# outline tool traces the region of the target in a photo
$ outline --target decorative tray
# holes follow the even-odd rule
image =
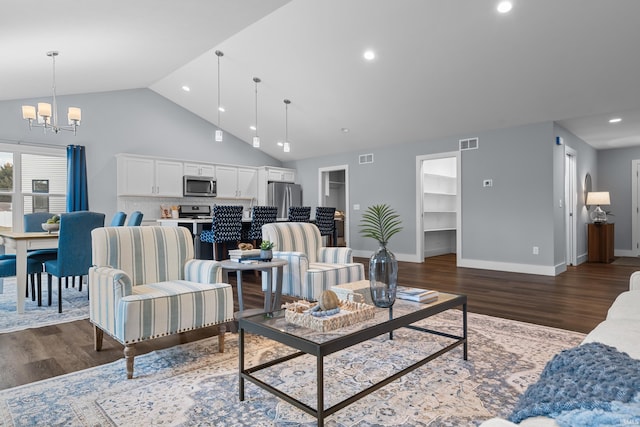
[[[312,316],[309,311],[316,304],[308,301],[301,300],[296,302],[283,304],[285,311],[285,320],[291,323],[321,332],[325,332],[352,325],[358,322],[372,319],[375,315],[375,307],[367,304],[341,300],[339,302],[340,311],[335,314],[320,317]]]

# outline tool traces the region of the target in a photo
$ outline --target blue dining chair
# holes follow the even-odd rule
[[[127,215],[125,212],[120,211],[115,213],[111,221],[110,226],[123,226],[125,223]]]
[[[45,261],[44,265],[48,281],[48,304],[52,305],[52,276],[56,276],[58,280],[58,312],[62,313],[62,278],[80,276],[79,290],[82,291],[82,277],[88,274],[88,270],[92,263],[91,231],[96,228],[104,226],[105,214],[87,211],[80,211],[61,214],[58,245],[58,257],[54,260]]]
[[[143,213],[139,211],[136,211],[132,212],[127,223],[127,226],[140,226],[143,218]]]
[[[38,299],[38,305],[41,305],[41,278],[40,274],[43,270],[43,264],[35,259],[27,258],[27,272],[31,277],[31,295],[32,301],[35,301],[36,293],[34,276],[37,275]],[[2,280],[6,277],[16,276],[16,260],[15,256],[9,255],[0,255],[0,280]],[[27,297],[28,295],[28,286],[27,288]]]
[[[55,214],[48,212],[36,212],[34,213],[24,214],[23,219],[24,232],[42,232],[43,230],[41,224],[46,223],[47,220],[55,215]],[[55,259],[57,255],[57,250],[55,247],[50,249],[45,249],[33,250],[28,252],[28,257],[36,259],[44,263],[45,261]]]
[[[212,226],[211,230],[203,230],[200,235],[200,242],[213,243],[213,260],[220,260],[220,254],[217,247],[222,244],[223,253],[223,257],[226,257],[225,247],[233,242],[234,248],[241,239],[242,231],[242,220],[243,206],[219,205],[214,205],[212,212]]]
[[[47,212],[35,212],[37,213],[25,214],[23,222],[25,232],[42,232],[43,230],[41,224],[45,222],[55,214]],[[39,260],[41,264],[46,260],[51,259],[55,259],[57,253],[57,249],[29,250],[28,257]],[[32,300],[35,300],[35,295],[33,295],[33,291],[36,279],[35,274],[42,272],[42,269],[35,268],[29,264],[28,267],[32,291]],[[15,264],[15,254],[4,254],[4,247],[1,247],[0,261],[11,259],[13,259]],[[0,272],[0,293],[3,293],[3,278],[13,276],[16,274],[10,274],[2,275]],[[11,263],[5,263],[1,270],[5,272],[7,271],[11,272],[11,267],[6,266]],[[29,288],[27,286],[27,297]]]

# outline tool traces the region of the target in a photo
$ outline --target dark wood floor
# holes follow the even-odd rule
[[[570,267],[566,273],[553,277],[460,268],[455,268],[455,255],[446,255],[427,259],[424,264],[399,263],[399,284],[468,295],[468,311],[587,333],[604,319],[608,308],[618,294],[628,289],[628,276],[639,267],[604,264],[583,264],[577,267]],[[93,331],[88,319],[68,323],[4,334],[0,334],[0,390],[122,359],[122,346],[105,335],[103,350],[97,353],[93,349]],[[217,328],[205,328],[200,330],[154,340],[137,345],[138,354],[215,335]],[[245,307],[260,307],[263,303],[263,294],[253,273],[243,276]],[[227,333],[227,341],[236,338]],[[367,259],[357,259],[366,265]]]

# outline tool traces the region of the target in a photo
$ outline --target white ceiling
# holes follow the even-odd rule
[[[367,152],[370,148],[399,143],[426,141],[450,135],[468,135],[484,130],[554,120],[598,149],[640,144],[640,57],[637,46],[640,39],[640,0],[514,0],[513,12],[502,16],[495,11],[497,0],[83,0],[3,0],[0,18],[0,101],[51,95],[51,61],[45,54],[49,50],[61,51],[56,63],[58,94],[85,93],[147,87],[209,121],[217,124],[217,58],[213,51],[221,49],[221,104],[227,109],[222,115],[221,128],[250,143],[255,115],[253,76],[259,77],[259,131],[263,151],[283,161],[344,152]],[[285,137],[285,98],[289,98],[288,132],[293,151],[285,154],[275,143]],[[368,62],[361,57],[364,49],[376,50],[376,60]],[[620,116],[624,121],[614,125],[607,123],[610,117]],[[186,84],[192,88],[188,94],[180,88]]]

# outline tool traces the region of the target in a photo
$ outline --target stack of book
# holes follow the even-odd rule
[[[434,301],[438,299],[438,291],[428,290],[403,286],[397,286],[396,293],[396,298],[424,303],[429,303]]]
[[[238,250],[229,250],[229,254],[230,260],[234,261],[239,262],[254,260],[260,260],[260,249],[242,250],[236,249]]]

